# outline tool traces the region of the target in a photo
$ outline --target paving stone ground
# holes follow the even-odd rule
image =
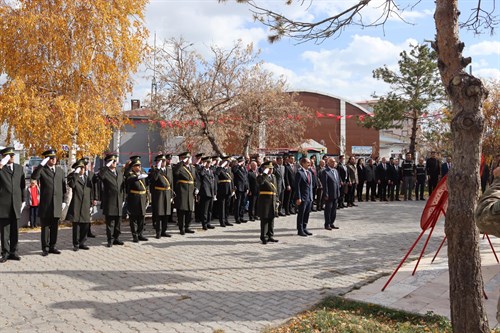
[[[261,332],[265,327],[280,325],[296,314],[315,304],[327,295],[342,294],[392,271],[420,232],[419,219],[425,203],[421,201],[395,202],[362,202],[359,207],[339,210],[336,223],[341,229],[329,231],[323,229],[323,212],[312,212],[309,225],[313,237],[300,237],[296,235],[295,225],[296,215],[276,219],[275,236],[280,243],[261,245],[259,239],[259,221],[205,231],[195,224],[196,234],[181,236],[172,224],[169,228],[174,237],[154,239],[150,220],[147,226],[148,242],[132,243],[128,227],[123,226],[125,246],[105,247],[106,241],[104,225],[92,226],[98,238],[88,240],[89,251],[72,252],[71,229],[60,229],[58,247],[63,254],[41,257],[39,231],[22,233],[20,237],[20,262],[9,261],[0,265],[0,278],[4,283],[2,287],[2,309],[0,317],[0,332],[211,332],[219,328],[227,332]],[[440,222],[429,244],[429,251],[435,251],[443,236],[443,221]],[[420,246],[415,250],[414,259]]]

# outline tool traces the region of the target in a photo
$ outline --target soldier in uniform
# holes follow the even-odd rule
[[[143,236],[144,223],[147,205],[147,174],[141,172],[141,161],[138,159],[130,163],[131,170],[126,179],[127,199],[126,199],[128,211],[130,215],[130,228],[133,238],[133,242],[145,241],[149,240]]]
[[[419,162],[416,166],[416,178],[415,195],[415,199],[418,200],[425,200],[424,195],[424,189],[427,176],[426,170],[426,166],[424,164],[424,159],[420,156],[419,161]]]
[[[84,244],[87,238],[88,228],[90,224],[90,210],[93,205],[95,205],[95,192],[93,180],[94,175],[93,172],[86,173],[85,159],[81,159],[72,165],[74,171],[68,175],[67,180],[68,185],[72,190],[72,196],[67,215],[67,220],[72,221],[73,250],[77,251],[80,249],[87,250],[90,248]]]
[[[221,165],[216,169],[217,183],[217,196],[219,208],[218,214],[221,227],[232,226],[234,225],[228,222],[228,217],[230,209],[230,199],[233,194],[233,186],[232,177],[229,170],[228,165],[228,161],[229,157],[225,156],[221,156]]]
[[[205,157],[201,159],[203,164],[199,172],[200,188],[200,193],[199,191],[200,198],[199,205],[201,222],[204,230],[213,229],[214,227],[210,224],[212,217],[213,202],[216,200],[217,189],[216,180],[214,172],[211,168],[212,159],[209,157]]]
[[[245,207],[245,201],[247,193],[249,188],[248,179],[248,173],[244,165],[245,163],[245,157],[241,156],[237,158],[236,163],[232,168],[233,178],[236,196],[234,213],[236,224],[245,223],[248,221],[244,219]]]
[[[151,170],[149,177],[150,190],[152,199],[151,203],[152,205],[152,212],[156,234],[156,238],[159,239],[162,237],[171,237],[171,235],[166,233],[168,219],[171,214],[172,198],[173,200],[174,194],[172,185],[173,183],[173,176],[171,168],[167,169],[166,166],[167,156],[163,154],[159,154],[155,158],[156,165]],[[170,156],[168,156],[170,161]]]
[[[195,177],[196,177],[194,168],[190,164],[190,152],[185,152],[178,155],[180,160],[173,170],[175,186],[176,200],[176,206],[178,221],[178,225],[181,235],[188,233],[194,233],[194,231],[189,228],[194,208],[195,199],[195,195],[197,195],[195,184]]]
[[[199,189],[200,185],[200,172],[203,168],[204,163],[202,162],[203,153],[199,153],[195,155],[195,160],[193,160],[192,165],[195,171],[195,188]],[[195,206],[194,210],[195,220],[196,223],[202,223],[203,218],[202,214],[202,210],[200,207],[200,199],[199,195],[195,195]]]
[[[25,178],[23,168],[18,164],[14,163],[14,147],[8,147],[0,151],[2,158],[0,162],[0,224],[1,246],[1,254],[0,263],[10,260],[21,260],[17,252],[18,238],[18,226],[20,217],[25,205]]]
[[[41,222],[41,235],[42,255],[46,257],[49,253],[56,254],[60,254],[60,252],[56,247],[58,232],[58,227],[62,212],[66,205],[63,201],[64,196],[66,192],[66,184],[63,170],[56,167],[57,159],[55,150],[50,149],[42,153],[44,158],[38,167],[32,173],[31,179],[39,180],[41,190],[38,214]]]
[[[273,163],[270,161],[263,163],[263,173],[258,176],[257,180],[259,191],[257,202],[257,214],[260,218],[261,233],[260,237],[262,244],[266,244],[269,242],[278,242],[278,240],[274,239],[274,218],[278,216],[278,194],[276,180],[275,176],[273,174]]]
[[[121,232],[121,223],[122,209],[124,205],[125,197],[125,189],[124,176],[122,172],[118,172],[116,168],[117,164],[117,154],[111,153],[106,155],[104,160],[106,164],[105,166],[101,168],[96,176],[101,184],[100,190],[101,207],[105,216],[107,241],[107,247],[112,247],[112,245],[121,245],[125,244],[119,239]]]

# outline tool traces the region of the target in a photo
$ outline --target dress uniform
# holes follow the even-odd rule
[[[1,255],[0,262],[5,262],[7,259],[12,260],[20,260],[17,250],[18,240],[18,223],[23,209],[25,205],[24,191],[25,185],[24,169],[18,164],[13,163],[14,147],[8,147],[0,151],[2,159],[0,163],[0,224],[1,246]]]
[[[172,200],[174,195],[172,184],[173,184],[173,179],[172,170],[166,168],[166,162],[167,158],[166,155],[161,154],[155,157],[156,166],[152,168],[149,177],[150,191],[152,199],[151,203],[152,207],[152,212],[156,233],[156,238],[169,237],[172,235],[166,234],[168,218],[171,213]]]
[[[232,169],[234,186],[236,191],[235,207],[234,214],[236,223],[238,224],[248,222],[244,219],[245,207],[245,202],[247,193],[249,188],[248,177],[248,173],[244,165],[245,160],[244,157],[237,157],[237,163]]]
[[[145,215],[147,206],[147,174],[141,172],[141,163],[139,158],[130,164],[131,170],[126,179],[126,189],[127,197],[126,201],[127,205],[127,209],[130,215],[129,219],[131,232],[133,237],[133,242],[144,241],[149,240],[143,236]]]
[[[42,255],[45,256],[50,253],[55,254],[60,254],[60,252],[56,247],[59,221],[62,215],[62,211],[66,204],[63,204],[63,199],[66,192],[66,184],[63,170],[56,167],[57,160],[56,151],[51,149],[42,153],[44,159],[40,164],[33,172],[31,178],[40,181],[41,194],[38,214],[40,218],[42,230],[41,235]]]
[[[212,217],[212,212],[214,199],[216,198],[216,194],[217,189],[216,178],[214,172],[211,168],[211,164],[212,160],[210,157],[203,157],[202,160],[203,164],[198,174],[199,174],[200,187],[199,192],[200,199],[199,203],[200,215],[202,226],[204,230],[211,229],[215,228],[210,224]]]
[[[89,248],[85,244],[87,238],[87,234],[91,219],[90,212],[95,200],[95,192],[93,180],[93,172],[86,173],[85,166],[86,168],[85,161],[82,159],[72,165],[74,172],[70,173],[67,178],[68,185],[72,190],[72,198],[69,207],[66,219],[72,222],[73,250],[78,251],[79,249],[88,250]]]
[[[217,198],[219,208],[218,213],[220,225],[221,227],[232,226],[232,224],[228,222],[228,217],[230,209],[230,200],[233,193],[233,185],[232,176],[228,167],[227,168],[228,160],[227,156],[222,157],[221,165],[216,169],[217,185]]]
[[[176,206],[178,221],[178,225],[181,235],[188,233],[194,233],[194,231],[189,228],[195,203],[195,177],[196,177],[194,168],[189,164],[190,152],[185,152],[178,155],[180,160],[180,161],[173,169],[175,186],[176,200]]]
[[[259,188],[259,193],[257,201],[257,214],[260,218],[261,231],[260,238],[262,243],[266,244],[269,242],[279,242],[273,238],[274,234],[274,218],[278,216],[278,193],[276,179],[273,174],[273,166],[272,162],[267,162],[263,164],[264,172],[256,178]]]
[[[123,245],[123,242],[119,238],[121,231],[121,224],[122,208],[126,199],[125,191],[124,174],[116,170],[117,154],[110,153],[105,156],[105,160],[106,165],[100,169],[96,176],[98,178],[100,185],[100,192],[101,207],[105,216],[107,241],[107,247],[111,247],[113,245]]]

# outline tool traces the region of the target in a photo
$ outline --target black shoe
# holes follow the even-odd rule
[[[233,226],[233,224],[232,223],[228,223],[228,222],[224,224],[227,226]]]
[[[195,233],[195,231],[190,229],[186,229],[185,232],[186,233],[191,233],[189,234]]]
[[[241,224],[241,222],[239,221],[235,221],[236,224]]]
[[[79,247],[77,246],[73,246],[73,251],[77,252],[79,249]]]
[[[161,234],[159,233],[157,233],[155,237],[156,239],[160,239],[161,238]]]
[[[306,233],[302,232],[298,232],[299,237],[300,236],[307,237],[308,235]]]
[[[420,198],[420,200],[425,201],[427,199],[423,198]]]
[[[133,237],[133,241],[134,243],[138,243],[139,241],[138,237]]]
[[[97,237],[93,234],[91,233],[86,236],[89,238],[95,238]]]
[[[401,201],[398,197],[396,200],[397,201]]]
[[[106,247],[110,248],[111,246],[112,248],[113,242],[109,241],[108,241]]]
[[[202,227],[203,230],[208,230],[208,227],[204,225]]]
[[[139,236],[138,239],[140,241],[148,241],[148,238],[141,236]]]
[[[18,255],[14,253],[11,253],[7,258],[8,260],[12,260],[19,261],[21,260],[21,257]]]
[[[249,220],[241,219],[240,222],[243,223],[247,223],[248,221]]]
[[[371,199],[372,202],[376,202],[376,199]]]
[[[53,249],[49,249],[49,250],[48,252],[52,254],[59,254],[61,253],[58,249],[54,248]]]
[[[171,235],[166,233],[161,233],[161,236],[164,237],[171,237]]]
[[[0,257],[0,263],[3,263],[7,261],[7,256],[3,255],[5,256]]]
[[[222,227],[226,227],[226,224],[222,224],[221,222],[220,226]]]
[[[89,250],[89,247],[85,245],[79,245],[79,249],[85,250]]]
[[[209,224],[206,226],[208,229],[214,229],[215,227]]]
[[[323,227],[327,230],[332,230],[332,227],[328,226]]]
[[[267,240],[263,239],[262,241],[261,239],[262,244],[266,245],[267,244]]]
[[[268,241],[268,242],[272,242],[275,243],[279,242],[279,241],[273,238],[269,238]]]
[[[116,238],[113,242],[113,245],[124,245],[124,244],[121,240],[117,239]]]
[[[359,205],[357,205],[353,203],[352,202],[351,206],[357,207]]]
[[[44,250],[43,252],[42,250],[42,256],[48,256],[49,252]]]
[[[184,230],[180,230],[180,235],[185,235],[185,231]]]
[[[280,213],[277,215],[281,216],[285,216],[288,214]]]
[[[340,228],[332,224],[330,227],[332,228],[330,229],[338,229]]]
[[[303,232],[309,236],[314,235],[312,233],[307,230],[303,230],[305,231]]]

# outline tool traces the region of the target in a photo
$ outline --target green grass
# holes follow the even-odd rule
[[[370,304],[346,300],[340,297],[332,297],[326,299],[313,309],[297,316],[283,326],[276,328],[266,329],[265,333],[279,333],[292,332],[297,333],[320,332],[364,333],[375,332],[398,332],[405,333],[428,332],[452,332],[451,325],[447,318],[429,313],[426,315],[421,315],[390,309],[377,305]]]

